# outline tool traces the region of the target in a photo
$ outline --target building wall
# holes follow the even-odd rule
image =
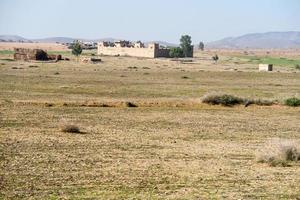
[[[116,55],[123,56],[143,57],[149,58],[164,57],[169,57],[169,49],[159,49],[159,45],[157,44],[149,44],[148,48],[139,48],[119,47],[110,47],[104,46],[99,43],[98,46],[98,55],[103,55],[118,56]]]
[[[158,49],[156,52],[156,57],[166,57],[166,58],[170,57],[169,52],[170,54],[170,49]]]
[[[130,56],[143,57],[154,58],[155,56],[155,49],[145,48],[136,48],[118,47],[100,47],[98,44],[98,55],[105,55],[116,56],[116,55],[123,56]]]
[[[259,64],[259,71],[272,71],[273,69],[273,65],[271,64]]]

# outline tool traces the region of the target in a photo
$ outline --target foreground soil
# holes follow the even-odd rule
[[[208,60],[210,55],[202,55],[190,64],[164,59],[148,59],[104,57],[101,64],[85,64],[74,61],[53,63],[32,63],[11,61],[9,57],[1,56],[0,65],[0,198],[5,199],[296,199],[300,197],[300,163],[290,163],[290,167],[273,167],[255,162],[255,151],[263,147],[265,142],[271,138],[287,138],[299,141],[300,125],[300,108],[292,108],[284,106],[238,106],[232,107],[212,106],[201,104],[201,96],[212,91],[219,91],[244,97],[270,99],[280,102],[285,98],[299,94],[300,82],[300,73],[278,66],[280,72],[258,73],[256,66],[226,62],[215,65]],[[71,123],[77,125],[82,131],[78,134],[61,132],[61,125]],[[106,107],[93,105],[100,103],[114,103],[118,106]],[[138,102],[140,107],[129,107],[125,102]]]

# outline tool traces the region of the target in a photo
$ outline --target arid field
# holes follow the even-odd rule
[[[300,62],[300,52],[291,50],[285,52],[239,51],[234,52],[209,50],[196,52],[194,59],[182,60],[135,58],[131,57],[101,57],[102,62],[97,64],[83,63],[74,58],[68,51],[59,52],[72,60],[52,63],[13,61],[13,51],[4,48],[0,54],[0,199],[271,199],[300,199],[300,162],[291,162],[288,167],[274,166],[256,162],[255,152],[262,149],[267,141],[273,138],[283,138],[300,142],[300,107],[289,107],[282,104],[285,99],[291,97],[300,97],[300,70],[293,67]],[[270,100],[274,102],[272,106],[240,105],[230,107],[204,104],[200,101],[204,95],[213,92],[220,92],[245,98]],[[259,62],[274,62],[274,72],[258,72]],[[74,124],[80,128],[81,133],[66,133],[61,130],[65,124]],[[221,60],[216,64],[210,58],[217,52]],[[82,57],[96,53],[88,51]],[[62,49],[51,49],[56,52]]]

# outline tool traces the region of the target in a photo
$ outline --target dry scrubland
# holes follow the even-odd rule
[[[300,94],[300,72],[289,66],[275,66],[275,72],[267,73],[258,73],[256,64],[250,63],[242,57],[232,55],[225,51],[220,53],[220,63],[216,65],[209,59],[214,53],[213,51],[197,52],[194,62],[180,62],[167,59],[149,59],[118,57],[102,57],[103,62],[98,64],[82,64],[75,61],[52,63],[33,63],[9,61],[12,55],[8,53],[0,55],[0,150],[1,161],[0,180],[1,198],[6,199],[30,198],[35,199],[219,199],[300,199],[300,162],[290,162],[288,167],[274,167],[256,161],[255,152],[264,148],[264,143],[272,138],[285,138],[300,141],[300,109],[280,105],[266,106],[252,105],[246,108],[242,106],[226,107],[201,104],[199,99],[208,92],[219,91],[247,98],[260,98],[281,101],[286,98]],[[61,128],[66,124],[74,124],[80,128],[80,133],[69,133]]]

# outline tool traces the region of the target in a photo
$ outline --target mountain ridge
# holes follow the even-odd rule
[[[253,33],[251,33],[235,37],[228,37],[218,40],[212,42],[208,42],[205,44],[206,48],[212,49],[216,48],[234,49],[245,49],[249,48],[266,49],[279,49],[296,48],[300,48],[300,31],[292,31],[282,32],[276,31],[278,32]],[[80,40],[86,42],[91,42],[108,41],[113,42],[121,39],[119,39],[108,37],[109,38],[91,39],[84,39],[68,37],[52,37],[37,39],[29,39],[16,35],[0,35],[0,42],[32,42],[55,43],[70,43],[76,40]],[[178,44],[171,43],[164,41],[146,41],[143,43],[148,44],[154,42],[158,43],[164,46],[176,47]]]
[[[296,31],[289,31],[287,32],[275,32],[255,33],[245,34],[245,35],[234,37],[229,37],[219,40],[207,43],[206,46],[208,48],[216,48],[241,49],[245,48],[272,49],[272,48],[277,49],[296,48],[300,48],[300,32]]]

